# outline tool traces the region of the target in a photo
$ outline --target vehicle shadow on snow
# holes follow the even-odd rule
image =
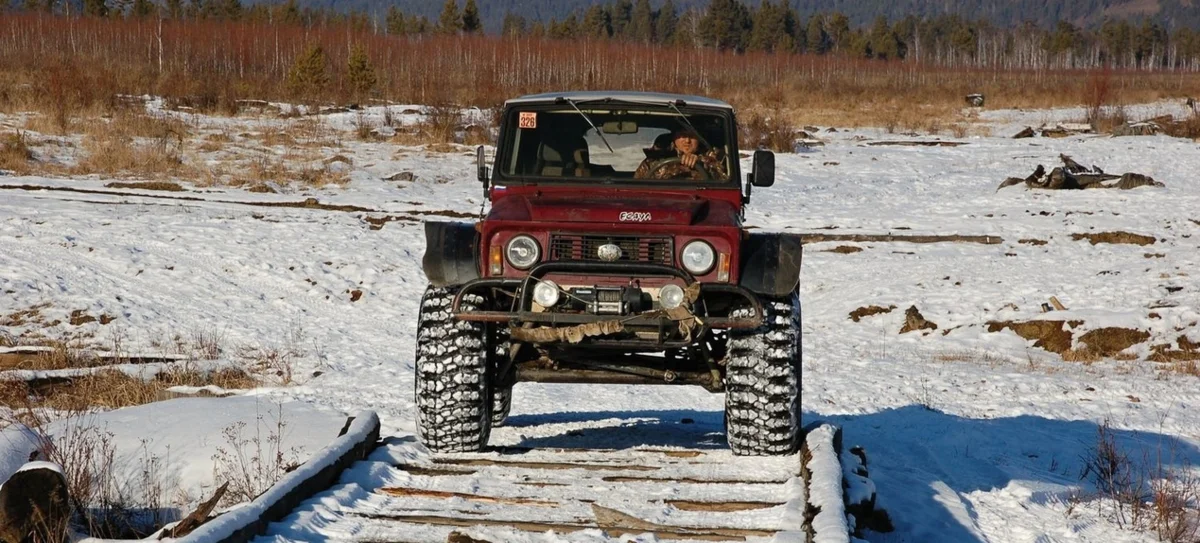
[[[906,541],[971,543],[987,541],[976,526],[981,520],[965,494],[1004,488],[1019,480],[1024,488],[1009,494],[1032,493],[1025,501],[1040,505],[1070,502],[1073,491],[1048,489],[1049,485],[1081,486],[1085,494],[1093,491],[1092,477],[1082,478],[1087,462],[1095,460],[1101,426],[1095,422],[1056,420],[1035,416],[1022,416],[987,419],[965,418],[914,405],[870,414],[821,417],[804,412],[804,423],[821,420],[842,426],[845,446],[863,445],[867,452],[871,478],[878,487],[880,506],[887,509],[897,528],[893,534],[872,534],[871,541]],[[1106,428],[1112,443],[1134,463],[1133,469],[1155,471],[1159,457],[1164,470],[1194,466],[1200,463],[1200,448],[1171,435]]]
[[[502,431],[519,433],[518,447],[579,449],[596,448],[676,447],[702,449],[721,449],[726,447],[723,423],[723,413],[718,411],[678,410],[655,410],[651,411],[602,411],[512,415]]]

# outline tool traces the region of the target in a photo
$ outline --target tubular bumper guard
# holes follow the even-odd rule
[[[452,311],[456,319],[476,322],[527,323],[550,325],[577,325],[616,319],[629,326],[665,327],[674,323],[664,315],[649,315],[619,316],[570,313],[532,312],[532,285],[550,273],[575,273],[593,275],[677,277],[689,285],[695,282],[694,277],[683,271],[669,266],[641,263],[551,262],[539,265],[532,269],[527,277],[522,279],[504,278],[481,278],[470,281],[463,285],[453,301]],[[721,283],[700,283],[699,300],[703,300],[706,294],[718,293],[743,297],[754,311],[754,316],[743,318],[715,317],[696,315],[707,329],[751,329],[759,327],[763,321],[763,308],[757,296],[741,286]],[[461,311],[461,298],[467,294],[486,294],[492,288],[511,290],[521,289],[515,311]]]

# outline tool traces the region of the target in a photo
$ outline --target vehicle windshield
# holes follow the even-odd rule
[[[568,103],[548,108],[512,109],[505,125],[508,132],[501,139],[508,142],[500,151],[499,168],[504,177],[537,178],[539,182],[601,180],[658,183],[666,181],[703,184],[724,184],[729,181],[736,158],[726,116],[716,113],[687,113],[672,108],[578,105]]]

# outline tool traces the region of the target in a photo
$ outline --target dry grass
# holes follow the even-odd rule
[[[799,129],[787,117],[780,115],[769,116],[756,112],[751,114],[747,120],[743,121],[740,127],[740,148],[745,149],[765,149],[773,151],[790,153],[795,151],[796,144],[799,134]]]
[[[38,383],[32,385],[19,381],[4,381],[0,386],[0,404],[11,409],[19,409],[27,406],[65,412],[80,412],[96,408],[113,409],[151,403],[171,398],[168,389],[177,386],[202,387],[212,385],[231,390],[254,388],[255,380],[243,371],[231,368],[210,372],[182,369],[168,370],[148,379],[128,375],[117,370],[103,370],[85,376],[73,377],[61,383],[45,385]]]
[[[0,135],[0,170],[9,170],[21,174],[28,173],[34,157],[26,134],[20,131],[7,134]]]

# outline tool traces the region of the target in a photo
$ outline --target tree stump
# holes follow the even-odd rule
[[[67,539],[67,528],[71,513],[66,481],[58,465],[47,462],[31,462],[22,467],[0,488],[0,543],[64,543]]]

